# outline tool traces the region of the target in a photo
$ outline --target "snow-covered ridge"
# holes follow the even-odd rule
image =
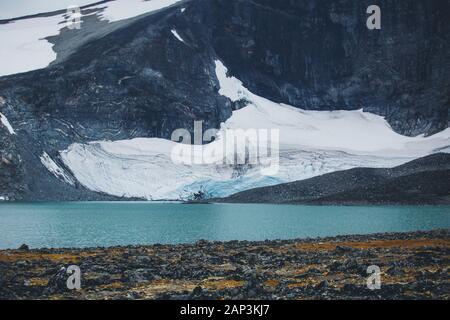
[[[196,147],[206,150],[214,147],[226,134],[227,130],[259,128],[280,130],[280,169],[277,174],[270,176],[263,175],[257,165],[240,168],[222,163],[191,165],[172,162],[171,153],[179,144],[168,140],[147,138],[119,141],[99,141],[86,144],[74,144],[61,153],[62,160],[71,170],[79,182],[91,190],[104,192],[112,195],[130,197],[139,197],[151,200],[174,200],[185,199],[201,189],[213,196],[226,196],[246,189],[305,179],[330,172],[358,167],[392,167],[446,148],[450,145],[450,128],[432,137],[405,137],[394,132],[383,118],[363,111],[306,111],[282,104],[278,104],[254,94],[247,90],[238,79],[227,76],[227,69],[220,61],[216,61],[216,74],[220,84],[220,93],[235,101],[241,99],[247,100],[249,105],[233,113],[232,117],[222,124],[217,140],[208,145]]]
[[[1,112],[0,114],[0,121],[6,128],[11,135],[15,135],[16,134],[14,130],[6,116],[4,116]]]
[[[66,13],[45,17],[36,17],[16,20],[6,24],[0,24],[0,42],[2,47],[0,51],[0,76],[15,74],[39,69],[47,67],[51,62],[55,60],[57,55],[53,50],[53,45],[45,39],[48,37],[58,35],[62,29],[66,27]],[[183,0],[151,0],[147,1],[139,0],[113,0],[106,3],[93,6],[89,6],[89,10],[97,10],[95,14],[102,20],[113,22],[130,18],[165,8],[175,4]]]

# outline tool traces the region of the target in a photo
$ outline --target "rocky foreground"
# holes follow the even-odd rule
[[[202,241],[189,245],[163,245],[82,249],[52,249],[30,250],[24,245],[18,250],[0,251],[0,299],[446,299],[450,299],[450,229],[437,231],[363,236],[344,236],[333,238],[279,241],[251,242],[212,242]],[[68,276],[64,269],[71,265],[78,265],[81,271],[81,290],[68,290],[66,284]],[[377,265],[381,270],[381,290],[371,290],[367,289],[367,267]]]

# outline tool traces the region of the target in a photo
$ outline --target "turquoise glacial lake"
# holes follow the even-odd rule
[[[288,239],[356,234],[368,234],[382,232],[402,232],[434,229],[439,228],[450,228],[450,206],[359,206],[355,207],[337,206],[303,206],[222,204],[200,205],[188,205],[172,203],[114,202],[75,202],[71,203],[0,203],[0,249],[17,248],[25,242],[32,248],[83,247],[130,245],[191,243],[201,239],[214,241],[245,240]]]

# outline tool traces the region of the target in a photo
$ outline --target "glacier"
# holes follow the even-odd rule
[[[274,175],[264,175],[258,165],[247,165],[237,166],[218,161],[205,164],[190,164],[173,161],[172,154],[175,148],[191,148],[176,142],[155,138],[138,138],[130,140],[112,141],[94,141],[86,144],[74,143],[60,153],[62,161],[72,172],[79,183],[91,190],[120,197],[139,198],[150,200],[186,200],[199,191],[205,192],[209,197],[223,197],[247,189],[306,179],[331,172],[359,167],[393,167],[432,153],[449,150],[450,142],[450,128],[430,137],[423,136],[409,137],[395,133],[384,118],[361,110],[353,111],[309,111],[274,102],[252,93],[243,84],[240,80],[228,75],[228,71],[221,61],[215,60],[216,76],[220,86],[219,93],[233,101],[244,100],[247,105],[241,109],[233,112],[232,116],[222,124],[216,140],[206,145],[193,147],[208,155],[212,149],[216,149],[228,130],[245,129],[278,129],[280,133],[279,160],[280,170]],[[219,157],[227,157],[225,152]]]

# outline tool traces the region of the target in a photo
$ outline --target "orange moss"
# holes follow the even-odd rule
[[[244,286],[245,282],[243,281],[229,280],[223,279],[221,280],[207,280],[207,281],[203,283],[203,286],[208,289],[215,290],[222,290],[240,287]]]
[[[192,291],[198,284],[191,281],[175,280],[163,279],[159,279],[161,280],[156,280],[141,284],[129,291],[130,292],[136,292],[140,294],[143,299],[151,299],[162,293],[175,292],[179,292]]]
[[[232,271],[236,270],[236,267],[233,265],[229,263],[225,263],[227,264],[215,265],[208,266],[208,269],[215,271]]]
[[[287,287],[292,289],[293,288],[304,287],[311,283],[310,282],[304,281],[300,282],[296,282],[288,284]]]
[[[294,276],[306,273],[312,269],[321,269],[321,266],[316,264],[312,264],[299,267],[298,265],[294,264],[289,264],[291,265],[286,265],[283,267],[275,271],[275,274],[281,276],[289,277],[290,276]]]
[[[275,287],[279,285],[280,283],[279,281],[271,279],[272,280],[268,280],[264,282],[264,286],[273,287]]]
[[[299,250],[311,251],[316,250],[324,250],[328,251],[335,250],[337,246],[341,246],[350,247],[356,249],[384,248],[402,248],[411,249],[418,248],[426,246],[433,247],[450,247],[450,239],[420,239],[416,240],[382,240],[363,242],[337,242],[315,243],[299,243],[295,245],[295,248]]]
[[[68,253],[54,254],[44,254],[32,252],[18,252],[12,253],[0,252],[0,262],[6,262],[11,263],[19,261],[45,260],[48,260],[57,263],[74,263],[79,262],[81,258],[89,256],[89,254],[85,253],[81,253],[77,255]]]
[[[30,281],[29,282],[30,286],[47,286],[49,280],[46,278],[32,278],[28,280]]]
[[[114,289],[119,289],[124,287],[123,283],[118,281],[114,282],[112,282],[112,283],[99,286],[99,289],[105,290]]]
[[[160,279],[158,280],[149,281],[148,286],[163,286],[172,284],[175,281],[168,279]]]

